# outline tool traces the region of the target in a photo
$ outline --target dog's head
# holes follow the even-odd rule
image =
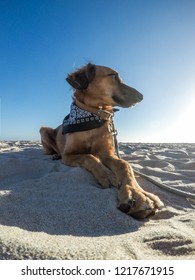
[[[96,107],[102,107],[104,108],[110,106],[130,107],[141,101],[143,99],[143,95],[133,88],[128,86],[123,83],[116,71],[110,68],[103,66],[97,66],[90,63],[73,73],[69,74],[66,79],[69,84],[75,89],[75,96],[82,102],[89,106]]]

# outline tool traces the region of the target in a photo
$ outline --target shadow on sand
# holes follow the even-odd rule
[[[53,235],[63,235],[86,236],[109,236],[122,234],[136,231],[145,222],[137,221],[116,209],[116,189],[112,188],[103,190],[99,188],[92,175],[83,169],[64,166],[60,161],[52,161],[49,156],[44,156],[42,149],[36,149],[24,148],[23,151],[15,151],[1,154],[2,158],[0,165],[0,206],[0,224],[8,226],[13,226],[21,228],[25,230],[36,232],[44,232]]]

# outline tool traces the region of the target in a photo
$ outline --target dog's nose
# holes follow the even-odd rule
[[[137,94],[139,101],[142,101],[143,99],[143,95],[142,94],[138,92]]]

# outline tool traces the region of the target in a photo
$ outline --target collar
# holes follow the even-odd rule
[[[99,119],[108,120],[114,116],[114,112],[119,110],[117,109],[112,110],[110,111],[101,109],[103,108],[101,107],[97,108],[91,107],[83,103],[82,103],[79,101],[74,97],[74,102],[78,108],[79,107],[81,109],[91,113],[99,116],[101,118]]]

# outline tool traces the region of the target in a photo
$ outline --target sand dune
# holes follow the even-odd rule
[[[116,207],[116,188],[102,190],[96,182],[92,175],[82,168],[73,168],[63,165],[58,161],[52,161],[50,156],[44,156],[40,142],[21,141],[9,142],[1,141],[0,146],[0,259],[195,259],[195,201],[182,197],[159,188],[143,178],[138,178],[139,183],[146,189],[159,195],[166,206],[159,213],[148,221],[138,221],[119,211]],[[123,158],[131,162],[136,169],[159,181],[181,190],[195,193],[195,144],[139,144],[121,143],[120,150]]]

